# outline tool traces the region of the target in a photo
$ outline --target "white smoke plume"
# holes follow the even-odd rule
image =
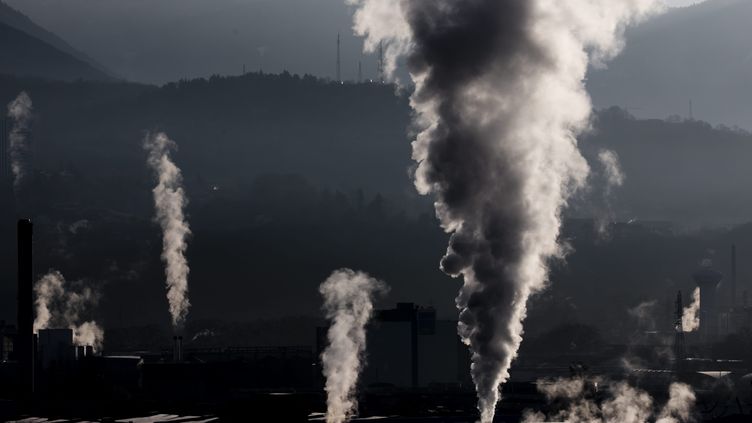
[[[692,302],[683,309],[682,318],[682,328],[684,332],[692,332],[697,330],[700,325],[700,319],[699,315],[700,307],[700,288],[698,287],[694,289],[692,296]]]
[[[32,101],[28,94],[24,91],[19,94],[15,99],[7,105],[8,115],[13,121],[13,125],[9,137],[9,142],[8,151],[11,161],[11,166],[14,179],[14,187],[18,188],[25,173],[23,160],[24,153],[26,149],[26,137],[31,119],[32,113]]]
[[[471,372],[478,395],[482,423],[492,422],[501,384],[509,378],[508,371],[521,343],[527,301],[530,295],[544,288],[548,278],[548,260],[563,256],[566,249],[558,242],[562,211],[573,193],[584,186],[590,169],[577,146],[576,138],[589,124],[592,107],[583,82],[589,65],[601,65],[621,50],[624,29],[661,8],[656,0],[347,0],[357,7],[354,18],[354,32],[365,37],[366,49],[372,50],[382,41],[386,46],[387,70],[393,70],[399,56],[404,56],[415,87],[410,103],[416,114],[414,123],[419,132],[413,144],[413,159],[418,163],[414,182],[421,194],[435,194],[435,209],[443,227],[452,237],[441,267],[448,274],[465,280],[456,302],[460,312],[459,334],[472,351]]]
[[[695,395],[691,387],[682,383],[672,383],[669,388],[670,399],[659,411],[655,406],[653,398],[646,392],[631,386],[625,382],[615,382],[604,384],[598,379],[589,380],[581,379],[562,379],[542,381],[537,382],[539,391],[544,394],[549,403],[556,401],[564,404],[563,408],[548,415],[540,412],[528,411],[524,413],[522,423],[535,423],[553,421],[572,423],[586,422],[591,423],[645,423],[652,421],[659,423],[683,423],[692,421],[692,413],[695,403]],[[591,390],[607,388],[608,395],[604,400],[599,402],[594,399]]]
[[[662,410],[655,423],[678,423],[691,421],[691,416],[696,399],[696,395],[690,386],[680,383],[673,383],[670,387],[670,396],[668,401]]]
[[[601,149],[598,154],[598,159],[604,179],[605,185],[603,189],[603,210],[600,211],[596,219],[596,229],[601,236],[608,236],[608,224],[614,220],[615,216],[612,203],[613,191],[624,184],[626,177],[621,167],[618,154],[612,150],[605,149]]]
[[[327,406],[326,423],[341,423],[349,420],[357,410],[357,402],[355,396],[356,385],[363,365],[363,356],[366,346],[366,332],[365,327],[372,315],[374,295],[386,292],[387,288],[384,283],[362,272],[358,272],[348,269],[342,269],[334,272],[320,285],[319,290],[324,299],[323,307],[330,324],[328,332],[328,345],[322,355],[323,373],[326,378]]]
[[[163,232],[163,245],[162,258],[165,263],[165,270],[168,302],[174,328],[178,329],[182,327],[185,321],[190,305],[188,298],[188,281],[189,267],[185,255],[187,248],[187,238],[191,233],[189,225],[184,214],[184,209],[188,201],[183,188],[181,171],[170,158],[170,150],[177,149],[176,143],[161,132],[155,134],[147,134],[144,143],[144,147],[148,152],[148,164],[155,173],[157,180],[157,185],[153,190],[153,195],[156,212],[156,219],[159,223]]]
[[[34,332],[38,334],[39,330],[51,328],[70,328],[73,332],[73,344],[84,346],[91,345],[96,351],[101,349],[104,341],[104,330],[94,321],[83,321],[82,315],[91,307],[96,306],[99,300],[99,295],[89,287],[81,287],[69,286],[61,273],[55,270],[51,270],[37,281],[34,288],[36,296],[35,302],[36,308],[36,317],[34,323]]]

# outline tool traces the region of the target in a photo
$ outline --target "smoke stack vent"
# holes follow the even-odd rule
[[[19,363],[20,376],[18,393],[22,396],[31,396],[34,391],[34,369],[35,355],[33,325],[34,320],[33,303],[33,288],[32,249],[33,225],[30,219],[20,219],[17,226],[18,256],[18,265],[17,320],[18,330],[17,341],[14,346]]]
[[[173,338],[174,342],[173,353],[173,361],[178,362],[179,362],[183,361],[182,346],[182,340],[183,340],[182,336],[174,336]]]

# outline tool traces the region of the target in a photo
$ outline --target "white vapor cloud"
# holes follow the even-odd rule
[[[148,152],[148,164],[155,173],[157,180],[157,185],[153,190],[153,195],[156,212],[156,220],[161,226],[163,233],[163,245],[162,258],[165,263],[165,270],[167,290],[167,295],[173,327],[181,328],[185,321],[190,305],[188,298],[188,281],[189,267],[185,255],[187,248],[187,238],[191,233],[189,225],[184,214],[184,209],[188,201],[182,186],[182,177],[180,169],[175,165],[170,156],[170,150],[178,148],[176,143],[168,138],[166,134],[161,132],[147,135],[144,142],[144,147]]]
[[[65,279],[59,271],[51,270],[36,282],[34,288],[36,296],[35,302],[36,316],[34,323],[34,332],[38,334],[39,330],[51,328],[70,328],[73,332],[73,344],[82,346],[91,345],[96,351],[101,349],[104,341],[104,330],[94,321],[83,321],[81,315],[86,312],[89,308],[98,305],[99,295],[89,287],[83,287],[77,290],[67,284]]]
[[[602,66],[622,49],[624,28],[662,9],[656,0],[347,0],[356,7],[354,31],[365,38],[365,48],[372,51],[383,41],[388,70],[393,71],[398,59],[404,56],[416,89],[410,99],[418,133],[412,145],[416,167],[414,184],[421,194],[434,194],[436,213],[444,230],[452,236],[441,266],[446,273],[465,281],[455,302],[460,312],[458,333],[471,350],[471,374],[476,387],[481,423],[491,423],[503,384],[521,343],[528,297],[547,285],[549,259],[563,257],[567,250],[559,242],[562,210],[575,192],[585,186],[590,169],[579,151],[576,138],[589,126],[592,107],[583,82],[589,65]]]
[[[341,269],[332,273],[318,288],[324,299],[323,308],[330,323],[327,336],[328,344],[321,356],[323,367],[323,373],[326,379],[327,404],[326,423],[341,423],[350,419],[357,410],[357,403],[355,395],[355,389],[363,364],[363,357],[366,346],[366,332],[365,327],[372,315],[374,295],[386,292],[387,288],[384,283],[362,272],[358,272],[348,269]]]
[[[15,99],[7,105],[8,115],[13,121],[13,125],[10,133],[8,151],[11,161],[11,166],[14,179],[14,187],[18,188],[25,173],[24,165],[23,161],[26,148],[26,138],[32,114],[33,107],[31,99],[25,91],[19,94]]]
[[[700,322],[699,309],[700,311],[700,288],[696,287],[693,292],[691,303],[683,309],[682,318],[682,328],[684,332],[691,332],[695,331],[699,328]]]
[[[657,412],[653,398],[646,392],[631,386],[625,382],[605,382],[597,378],[593,379],[574,378],[538,381],[538,390],[544,394],[549,403],[558,402],[564,406],[548,415],[541,412],[528,410],[524,413],[522,423],[536,423],[552,421],[571,423],[646,423],[652,421],[659,423],[683,423],[691,421],[693,408],[695,404],[695,395],[691,387],[682,383],[672,383],[669,388],[669,401]],[[606,398],[599,402],[595,400],[593,393],[596,389],[606,389]]]

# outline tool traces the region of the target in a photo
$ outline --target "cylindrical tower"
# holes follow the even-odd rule
[[[716,295],[717,287],[723,278],[723,274],[708,267],[704,267],[693,274],[694,279],[700,289],[700,325],[699,329],[702,340],[706,342],[711,342],[715,341],[718,331],[718,312]]]

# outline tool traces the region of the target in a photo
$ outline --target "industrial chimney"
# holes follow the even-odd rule
[[[693,274],[694,279],[700,289],[700,326],[699,331],[704,342],[713,342],[717,336],[719,323],[716,299],[716,291],[719,284],[723,278],[723,274],[709,267],[704,267]]]
[[[182,362],[183,358],[182,345],[182,340],[183,340],[182,336],[174,336],[173,338],[174,342],[173,353],[173,361],[176,362]]]
[[[33,235],[33,225],[30,219],[20,219],[17,225],[18,257],[18,268],[17,317],[18,333],[14,347],[19,365],[19,396],[24,397],[31,397],[34,392],[34,371],[35,355],[33,325],[34,320],[33,301],[32,239]]]

